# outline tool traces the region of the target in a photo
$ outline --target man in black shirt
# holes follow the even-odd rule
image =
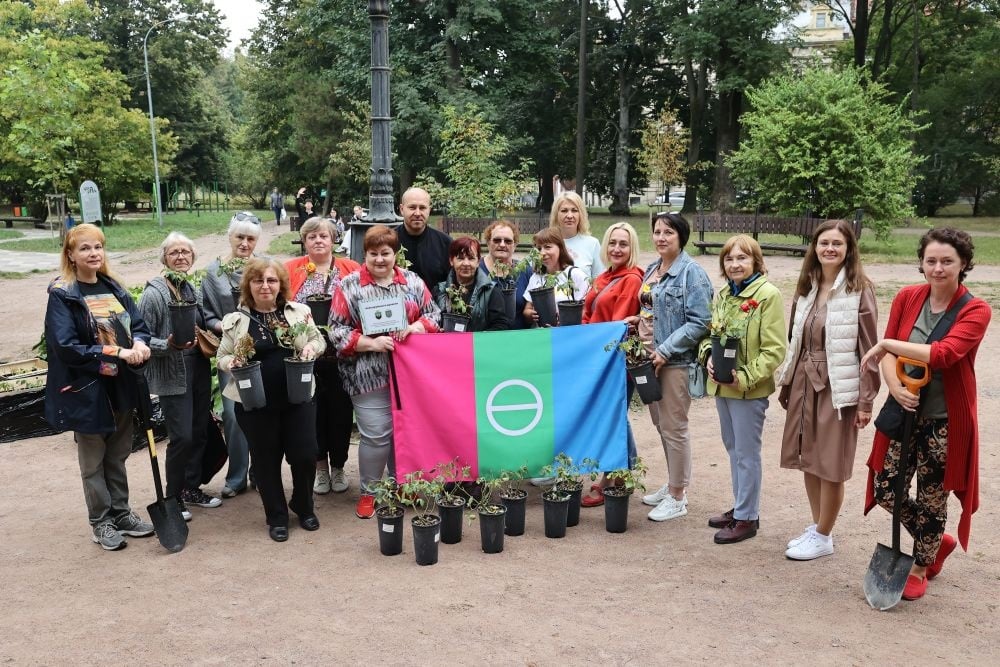
[[[449,247],[452,241],[451,237],[444,233],[427,225],[427,221],[430,215],[431,205],[429,194],[421,188],[409,188],[401,197],[400,212],[403,218],[403,225],[396,229],[401,244],[406,251],[406,257],[411,263],[411,270],[420,276],[433,294],[437,285],[446,279],[450,269],[449,256]]]

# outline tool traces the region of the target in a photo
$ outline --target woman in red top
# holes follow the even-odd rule
[[[637,267],[639,248],[637,232],[629,223],[620,222],[611,225],[604,234],[601,246],[601,259],[608,268],[598,275],[586,297],[582,320],[583,324],[618,321],[637,314],[639,310],[638,292],[642,284],[643,271]],[[604,500],[601,490],[607,483],[603,476],[599,484],[593,484],[589,494],[581,499],[583,507],[594,507],[602,505]],[[629,427],[628,432],[628,456],[630,466],[635,458],[635,442]],[[629,380],[629,403],[634,388]]]
[[[878,361],[890,393],[904,409],[918,412],[911,443],[912,459],[900,463],[901,444],[878,431],[868,463],[870,469],[865,512],[876,504],[893,511],[895,480],[901,472],[908,481],[916,474],[916,498],[904,497],[900,520],[914,540],[914,561],[902,597],[912,601],[924,595],[929,581],[941,572],[944,561],[956,546],[956,538],[945,533],[948,493],[953,490],[963,506],[958,528],[958,541],[967,549],[972,514],[978,507],[978,434],[975,357],[991,317],[990,305],[975,297],[964,303],[947,333],[934,343],[925,343],[936,323],[968,290],[961,284],[973,264],[973,243],[967,232],[948,228],[930,230],[922,237],[918,248],[919,268],[928,284],[904,287],[893,300],[884,339],[871,348],[861,361],[861,366]],[[932,373],[932,381],[917,397],[905,389],[895,373],[896,357],[904,356],[928,363]]]

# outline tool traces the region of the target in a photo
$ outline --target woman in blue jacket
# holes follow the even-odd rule
[[[49,285],[45,329],[48,352],[45,416],[54,429],[74,431],[93,541],[106,550],[117,550],[126,546],[125,536],[143,537],[153,534],[153,526],[140,518],[130,509],[125,462],[131,450],[135,401],[137,389],[135,377],[124,365],[139,366],[150,357],[149,333],[131,296],[110,273],[105,256],[103,231],[91,224],[80,224],[67,231],[61,258],[62,275]]]

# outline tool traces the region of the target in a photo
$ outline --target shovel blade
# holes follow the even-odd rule
[[[184,548],[188,534],[188,527],[183,517],[179,504],[174,497],[166,497],[147,506],[147,510],[154,527],[156,535],[161,545],[169,551],[173,553],[179,552]]]
[[[907,578],[914,563],[914,558],[897,550],[879,543],[872,557],[864,579],[863,586],[866,599],[873,609],[884,611],[889,609],[896,605],[900,600],[906,584]]]

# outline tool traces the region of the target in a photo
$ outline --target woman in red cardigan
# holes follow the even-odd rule
[[[893,300],[884,339],[871,348],[861,361],[862,369],[869,363],[880,362],[882,374],[891,394],[905,410],[918,412],[911,444],[911,460],[900,463],[900,444],[878,431],[868,463],[870,468],[865,513],[877,503],[891,512],[893,508],[895,480],[900,472],[909,480],[916,474],[916,498],[904,497],[900,520],[914,540],[914,561],[902,598],[915,601],[925,594],[929,580],[937,576],[956,545],[956,538],[945,533],[948,493],[954,491],[962,506],[957,539],[967,551],[972,513],[978,508],[978,432],[975,357],[991,317],[990,306],[977,297],[967,301],[943,338],[927,345],[926,341],[938,320],[968,291],[961,283],[973,266],[973,242],[966,232],[948,228],[930,230],[922,237],[918,248],[919,268],[928,284],[904,287]],[[895,375],[896,357],[905,356],[928,363],[933,378],[918,397],[908,392]]]
[[[582,324],[618,321],[638,314],[639,308],[638,293],[642,283],[643,272],[637,265],[639,249],[637,232],[628,222],[611,224],[604,234],[601,246],[601,259],[608,268],[598,275],[585,299]],[[603,505],[604,499],[601,489],[607,484],[603,476],[599,484],[593,484],[589,494],[582,498],[581,503],[585,508]],[[628,444],[630,466],[635,457],[635,444],[629,427]],[[630,403],[633,388],[630,379],[628,395]]]

